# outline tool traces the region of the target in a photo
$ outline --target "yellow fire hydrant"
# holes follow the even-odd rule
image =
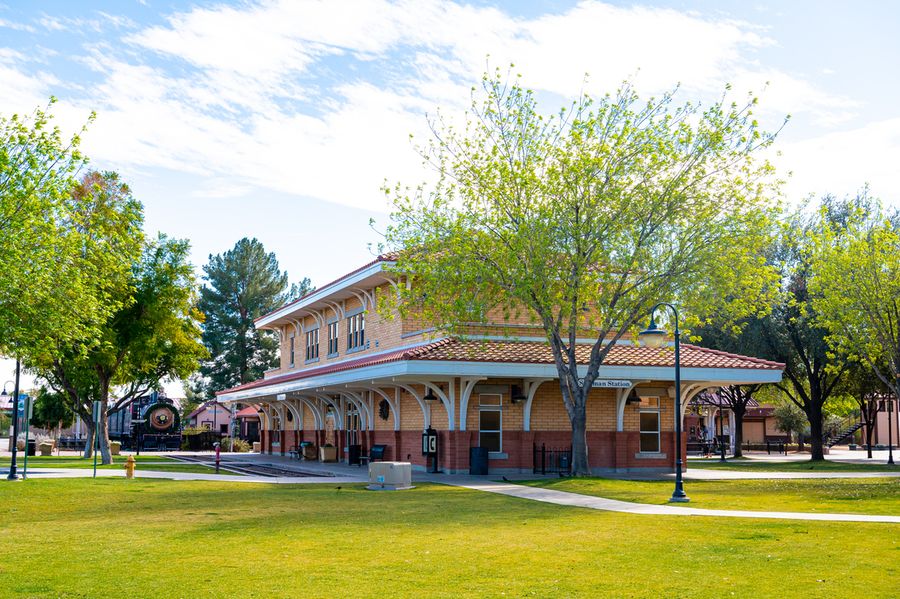
[[[129,455],[125,463],[126,474],[126,478],[130,479],[134,478],[135,465],[136,461],[132,455]]]

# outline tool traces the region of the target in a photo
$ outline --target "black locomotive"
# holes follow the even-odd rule
[[[154,393],[146,396],[138,397],[128,404],[119,407],[109,415],[110,438],[121,442],[124,449],[139,450],[178,451],[181,447],[181,424],[177,406],[169,399]]]

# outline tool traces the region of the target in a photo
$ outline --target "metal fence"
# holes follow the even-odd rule
[[[569,475],[571,472],[572,456],[572,448],[548,448],[543,442],[540,447],[536,444],[533,445],[533,474],[554,474]]]

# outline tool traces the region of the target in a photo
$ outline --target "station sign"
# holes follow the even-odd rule
[[[592,388],[603,388],[626,389],[630,388],[633,384],[633,382],[629,380],[613,379],[597,379],[593,381]]]

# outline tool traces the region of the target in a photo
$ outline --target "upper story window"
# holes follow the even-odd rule
[[[306,332],[306,360],[308,361],[318,359],[319,355],[319,330],[317,329]]]
[[[289,338],[289,364],[292,368],[295,364],[295,336],[291,335]]]
[[[365,345],[365,313],[361,312],[352,316],[347,319],[347,349],[350,350],[361,348]]]
[[[327,354],[330,356],[338,354],[338,322],[336,321],[328,324],[328,345]]]

